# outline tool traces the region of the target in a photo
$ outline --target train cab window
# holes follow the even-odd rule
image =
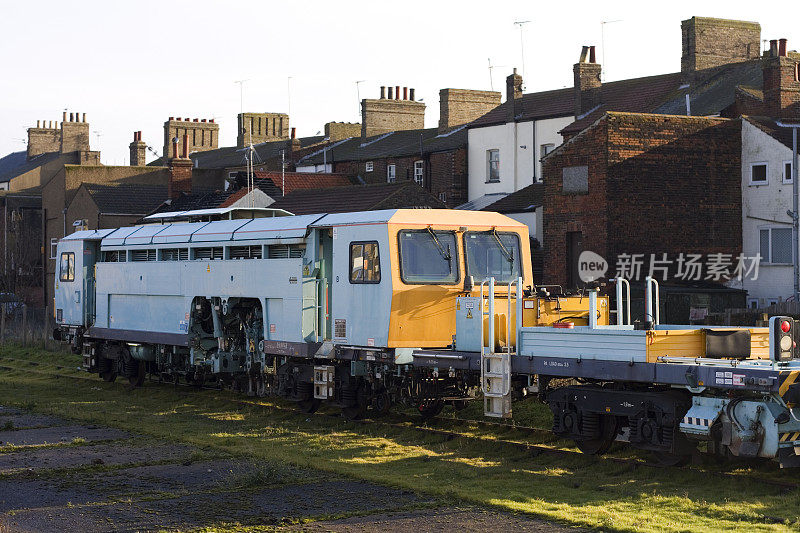
[[[354,242],[350,244],[350,283],[380,283],[380,260],[378,242],[372,242]]]
[[[519,236],[515,233],[500,233],[493,230],[486,232],[466,232],[464,238],[467,269],[467,275],[473,276],[476,284],[490,277],[494,277],[497,283],[507,283],[515,281],[520,275],[521,269]]]
[[[456,284],[459,280],[459,265],[455,234],[452,232],[436,231],[429,228],[424,230],[401,230],[399,234],[400,263],[402,280],[408,284]]]
[[[60,281],[65,282],[72,282],[75,278],[75,256],[73,252],[62,252],[60,258]]]

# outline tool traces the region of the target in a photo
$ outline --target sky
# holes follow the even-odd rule
[[[655,2],[570,1],[566,2],[440,0],[362,1],[352,0],[299,2],[178,0],[13,2],[0,0],[0,62],[0,156],[26,149],[27,129],[40,120],[61,121],[62,111],[86,113],[91,131],[91,149],[100,150],[103,165],[127,165],[133,132],[143,130],[143,140],[161,154],[164,122],[170,116],[215,119],[220,125],[220,147],[236,143],[236,116],[242,107],[246,112],[288,112],[299,137],[316,135],[330,121],[360,122],[359,98],[378,98],[380,85],[415,87],[417,98],[426,102],[425,127],[438,125],[440,88],[505,90],[504,79],[515,66],[523,76],[525,93],[572,86],[572,65],[577,62],[582,45],[596,45],[605,81],[679,71],[681,50],[680,21],[696,15],[761,22],[762,39],[789,38],[789,49],[800,49],[800,2],[779,2],[780,9],[761,9],[758,2],[687,1]]]

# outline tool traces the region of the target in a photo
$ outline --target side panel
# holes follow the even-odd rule
[[[84,325],[84,307],[85,301],[83,272],[84,264],[83,254],[84,248],[84,240],[61,240],[57,248],[55,280],[55,301],[56,317],[60,324],[69,325]]]
[[[362,346],[388,347],[389,308],[392,295],[392,274],[391,251],[388,240],[386,224],[364,224],[360,225],[335,227],[333,233],[333,276],[331,298],[333,337],[334,343]],[[350,243],[366,241],[377,242],[379,251],[380,283],[350,283]]]

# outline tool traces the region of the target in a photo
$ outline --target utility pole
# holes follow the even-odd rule
[[[522,66],[522,75],[524,81],[525,79],[525,67],[524,50],[523,31],[524,25],[530,23],[530,19],[525,21],[515,21],[514,24],[518,26],[520,31],[521,58]]]
[[[793,133],[793,147],[791,167],[792,174],[793,196],[793,207],[792,211],[786,211],[792,219],[793,253],[793,278],[794,302],[800,302],[800,244],[798,241],[800,226],[799,199],[798,194],[800,190],[800,184],[798,184],[798,128],[800,128],[800,123],[785,123],[778,121],[776,124],[780,127],[791,128]]]

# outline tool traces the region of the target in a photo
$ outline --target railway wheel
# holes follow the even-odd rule
[[[673,453],[661,451],[652,451],[651,454],[654,461],[658,466],[668,467],[681,466],[688,464],[692,458],[691,454],[687,454]]]
[[[381,388],[374,396],[373,402],[373,406],[376,414],[380,415],[384,415],[388,414],[391,408],[392,403],[391,398],[388,392],[385,388]]]
[[[131,387],[140,387],[144,382],[146,375],[146,367],[144,362],[131,359],[132,362],[126,363],[127,376]]]
[[[421,401],[417,406],[417,410],[424,421],[432,418],[438,415],[442,410],[444,406],[444,401],[439,398],[435,398],[431,399],[426,399]]]
[[[342,391],[342,416],[350,420],[359,420],[366,416],[369,403],[367,391],[363,385],[360,385],[356,388],[347,388]]]
[[[321,399],[311,398],[297,402],[298,407],[302,412],[306,413],[311,414],[317,411],[321,405]]]
[[[98,373],[101,378],[106,382],[114,382],[117,376],[116,365],[116,361],[111,359],[106,358],[101,356],[99,360],[99,364]]]
[[[596,424],[599,424],[599,432],[595,432],[595,434],[599,433],[599,436],[588,439],[576,439],[575,443],[582,453],[589,455],[602,455],[608,451],[613,443],[619,430],[618,419],[612,415],[596,415]],[[595,423],[595,417],[590,415],[584,415],[584,426]]]

